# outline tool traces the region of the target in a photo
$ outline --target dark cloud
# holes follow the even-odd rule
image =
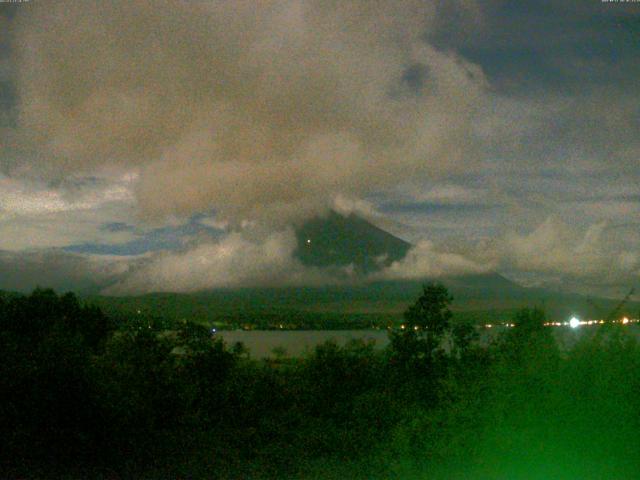
[[[127,224],[123,222],[113,222],[111,223],[107,223],[100,227],[102,231],[103,230],[109,232],[133,231],[135,231],[136,227],[132,225]]]
[[[16,14],[18,10],[19,6],[10,2],[3,2],[0,6],[0,17],[8,20],[12,19]]]
[[[444,48],[454,47],[467,58],[481,65],[495,89],[511,94],[526,95],[545,93],[551,89],[565,93],[579,92],[591,86],[615,83],[631,88],[640,68],[635,60],[640,33],[640,16],[636,5],[620,3],[588,2],[549,2],[545,0],[535,0],[523,2],[484,1],[482,5],[484,15],[482,27],[474,30],[473,35],[453,36],[446,29],[431,37],[434,44]]]
[[[419,63],[411,66],[406,69],[402,76],[402,80],[410,90],[416,94],[419,94],[423,87],[425,86],[429,76],[429,70],[428,66]]]
[[[57,178],[80,172],[90,175],[103,168],[135,169],[140,175],[135,194],[144,216],[188,215],[215,207],[223,217],[238,222],[247,217],[279,219],[312,214],[329,205],[336,194],[359,196],[416,175],[435,177],[475,158],[472,125],[483,100],[485,84],[481,70],[454,53],[433,48],[423,34],[437,27],[436,1],[375,2],[316,0],[256,2],[123,2],[60,2],[45,5],[35,1],[21,10],[16,18],[16,63],[20,121],[14,139],[23,161],[7,165],[13,175],[28,174]],[[404,81],[420,91],[420,95],[394,96],[388,93]],[[453,2],[466,11],[468,2]],[[420,65],[420,70],[410,74],[413,65]]]
[[[143,231],[133,226],[120,222],[106,224],[102,228],[109,232],[135,232],[139,237],[123,243],[86,243],[71,245],[64,247],[64,251],[85,254],[129,256],[164,250],[178,250],[183,249],[195,240],[212,239],[219,238],[223,232],[222,230],[203,224],[198,221],[201,217],[197,216],[186,223],[175,226],[169,226]]]
[[[59,291],[74,291],[82,293],[96,293],[125,274],[132,262],[126,263],[114,258],[100,258],[71,254],[58,249],[39,250],[16,252],[9,252],[0,250],[0,290],[7,290],[27,292],[39,286],[54,288]]]
[[[291,258],[292,244],[285,226],[331,206],[364,214],[418,244],[409,261],[395,266],[391,277],[452,269],[482,271],[488,266],[540,282],[591,286],[637,279],[640,243],[634,218],[640,218],[640,100],[638,96],[640,12],[637,4],[572,1],[435,1],[379,2],[318,0],[239,2],[84,2],[26,3],[7,10],[0,4],[0,171],[9,172],[14,182],[38,176],[51,188],[30,196],[16,187],[0,193],[6,249],[14,249],[27,232],[41,246],[51,241],[42,212],[79,208],[131,196],[140,216],[112,212],[89,225],[73,212],[59,216],[63,222],[79,222],[54,243],[84,254],[146,255],[145,260],[120,278],[112,291],[187,290],[228,284],[286,282],[288,270],[297,282],[326,280],[325,272],[306,272]],[[43,256],[41,264],[68,261],[83,271],[87,256],[58,253],[60,260]],[[91,199],[92,190],[103,190],[100,202]],[[119,187],[109,187],[115,178],[126,178]],[[262,221],[260,229],[246,219]]]

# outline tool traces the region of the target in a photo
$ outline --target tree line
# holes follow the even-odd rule
[[[512,327],[487,344],[480,344],[475,328],[457,321],[449,308],[453,300],[443,285],[428,284],[404,315],[405,328],[391,331],[389,347],[380,351],[371,343],[356,340],[342,346],[326,341],[305,357],[255,360],[241,347],[226,345],[204,326],[189,322],[155,323],[144,317],[114,318],[74,296],[37,288],[31,295],[0,298],[0,478],[181,478],[264,479],[573,478],[633,478],[640,469],[640,352],[636,339],[619,325],[585,331],[570,348],[561,348],[540,309],[524,309],[516,314]]]

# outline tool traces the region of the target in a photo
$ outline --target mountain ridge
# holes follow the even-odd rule
[[[306,266],[319,267],[327,267],[331,266],[346,267],[352,265],[355,272],[367,274],[377,271],[405,257],[412,245],[405,241],[378,227],[361,217],[354,214],[343,215],[332,210],[325,215],[316,217],[306,221],[296,229],[297,247],[293,255]]]

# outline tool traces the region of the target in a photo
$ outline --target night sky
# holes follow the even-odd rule
[[[354,212],[415,245],[409,256],[382,275],[396,278],[497,271],[526,285],[540,285],[615,296],[640,280],[640,3],[587,1],[314,1],[74,2],[33,1],[0,5],[0,289],[30,289],[42,283],[60,288],[94,288],[108,294],[195,290],[225,286],[332,283],[329,272],[306,268],[294,259],[296,224],[332,209],[345,213]]]

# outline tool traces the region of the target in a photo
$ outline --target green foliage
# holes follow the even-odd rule
[[[474,327],[452,321],[448,291],[441,286],[425,286],[422,296],[407,311],[405,323],[413,327],[397,333],[389,351],[376,350],[370,342],[354,341],[342,346],[332,341],[319,345],[304,358],[252,359],[242,347],[229,348],[202,326],[188,322],[166,323],[138,314],[112,322],[71,295],[58,296],[47,289],[0,301],[0,472],[8,478],[131,478],[310,479],[593,478],[635,478],[640,470],[640,397],[640,346],[621,326],[606,330],[564,331],[574,342],[561,350],[541,310],[521,310],[511,319],[515,325],[487,345],[480,343]]]
[[[92,357],[101,351],[109,331],[108,322],[100,312],[90,307],[82,306],[72,293],[59,297],[51,290],[36,289],[30,296],[12,298],[0,304],[0,407],[0,461],[16,460],[36,467],[54,459],[62,463],[87,455],[88,442],[99,441],[97,432],[86,428],[94,423],[94,415],[99,414],[96,410],[96,398],[92,383]]]
[[[391,349],[394,359],[409,371],[429,371],[441,348],[444,335],[449,331],[452,314],[449,307],[453,299],[446,288],[440,284],[425,284],[419,298],[404,312],[404,322],[400,330],[390,332]]]
[[[419,328],[420,335],[430,336],[437,340],[441,338],[445,331],[449,328],[452,315],[449,307],[453,299],[444,285],[440,284],[426,284],[421,295],[414,304],[410,306],[404,314],[404,319],[409,331],[413,330],[415,326]]]

